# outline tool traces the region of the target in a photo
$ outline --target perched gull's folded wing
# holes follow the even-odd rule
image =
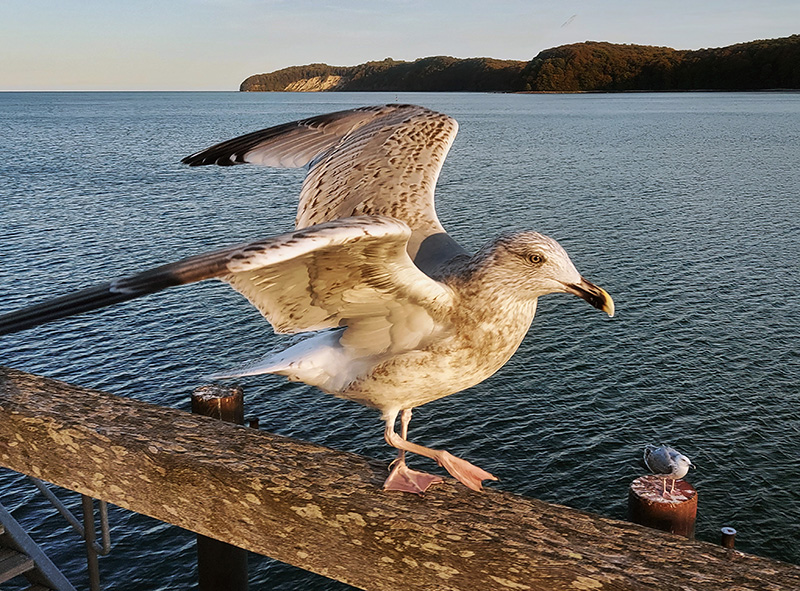
[[[449,288],[429,278],[412,263],[404,247],[411,232],[403,222],[377,216],[360,216],[336,220],[264,240],[192,257],[20,310],[0,317],[0,334],[15,332],[54,320],[131,299],[177,285],[213,278],[226,281],[250,300],[271,323],[277,332],[292,333],[347,326],[342,345],[358,342],[357,347],[382,352],[411,348],[442,329],[441,321],[452,306],[452,294]]]
[[[443,163],[458,130],[457,122],[449,116],[419,106],[393,104],[381,106],[366,107],[314,117],[258,131],[221,143],[182,159],[188,165],[253,163],[269,166],[310,166],[301,191],[296,222],[297,229],[340,218],[358,215],[382,215],[401,220],[412,229],[407,249],[414,259],[423,241],[429,236],[441,234],[436,247],[437,258],[450,257],[464,252],[445,232],[436,215],[434,203],[434,190]]]

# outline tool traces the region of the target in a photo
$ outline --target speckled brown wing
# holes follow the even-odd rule
[[[271,166],[301,166],[309,164],[309,170],[301,191],[296,222],[297,229],[327,221],[355,215],[384,215],[406,222],[412,231],[408,249],[413,256],[426,236],[445,232],[435,213],[434,190],[443,163],[459,127],[454,119],[420,106],[391,104],[343,111],[302,120],[259,131],[227,141],[187,157],[182,162],[192,165],[253,163]]]

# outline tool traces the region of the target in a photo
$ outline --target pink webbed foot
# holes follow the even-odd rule
[[[395,461],[394,466],[384,484],[384,490],[394,490],[419,494],[422,495],[431,485],[443,482],[441,477],[413,470],[407,467],[404,461]]]
[[[436,461],[442,466],[455,478],[470,489],[477,491],[481,490],[483,480],[499,480],[491,474],[467,461],[452,455],[446,451],[442,451],[437,454]]]

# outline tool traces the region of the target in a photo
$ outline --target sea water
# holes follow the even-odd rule
[[[585,94],[558,95],[337,93],[2,93],[0,99],[0,313],[93,284],[207,250],[291,230],[303,170],[182,166],[179,158],[227,138],[294,119],[361,105],[392,102],[419,103],[457,117],[461,129],[440,177],[436,198],[441,223],[471,251],[502,231],[533,228],[559,239],[583,275],[613,294],[618,314],[611,320],[573,296],[543,297],[528,338],[501,372],[477,387],[418,408],[411,426],[411,439],[464,457],[501,478],[487,486],[624,519],[628,484],[643,472],[635,463],[646,443],[670,443],[698,465],[687,477],[701,494],[696,537],[716,542],[720,526],[736,527],[738,549],[800,564],[800,274],[800,93]],[[221,283],[206,281],[0,339],[0,364],[158,404],[187,409],[190,393],[206,376],[254,357],[276,342],[269,326],[245,300]],[[262,429],[389,461],[395,454],[383,442],[383,427],[376,412],[270,375],[243,379],[248,415],[260,417]],[[112,507],[112,554],[100,560],[102,581],[108,589],[165,590],[191,587],[196,581],[194,534]],[[79,586],[85,584],[83,551],[63,521],[19,475],[0,469],[0,500]],[[251,554],[251,589],[344,589],[348,587]],[[440,472],[429,460],[413,458],[413,466]],[[62,491],[58,494],[77,509],[77,494]]]

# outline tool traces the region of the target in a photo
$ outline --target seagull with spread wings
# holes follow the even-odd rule
[[[187,258],[0,316],[0,334],[12,333],[50,321],[132,299],[173,286],[213,278],[225,281],[247,298],[280,333],[310,333],[283,349],[216,378],[275,373],[379,410],[385,423],[385,440],[399,451],[384,488],[420,494],[442,478],[410,469],[405,462],[406,451],[431,458],[466,486],[477,491],[492,474],[443,450],[431,449],[407,440],[411,409],[480,383],[501,368],[515,352],[530,327],[540,295],[571,292],[611,316],[615,311],[611,296],[581,276],[557,241],[532,231],[501,235],[472,256],[447,234],[435,214],[434,187],[458,127],[453,118],[419,106],[394,104],[359,108],[309,118],[254,132],[216,145],[182,159],[188,166],[254,164],[282,167],[309,167],[302,186],[294,232]]]

